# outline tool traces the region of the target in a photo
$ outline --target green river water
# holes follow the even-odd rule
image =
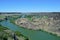
[[[11,24],[9,20],[1,22],[0,23],[1,25],[10,29],[10,30],[17,31],[18,31],[25,36],[29,38],[29,40],[60,40],[60,37],[55,36],[50,34],[46,32],[40,31],[29,30],[18,26],[12,23]]]

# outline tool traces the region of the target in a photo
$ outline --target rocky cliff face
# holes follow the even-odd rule
[[[17,20],[16,19],[16,24],[17,24],[25,28],[36,30],[37,30],[41,29],[46,31],[49,32],[60,35],[60,13],[42,13],[40,14],[36,13],[38,14],[33,14],[32,18],[31,16],[32,21],[29,21],[28,18],[21,18]],[[29,14],[28,16],[30,16]],[[39,17],[38,18],[38,16],[39,16]],[[40,19],[40,17],[41,17],[41,18]],[[22,20],[23,20],[23,21],[22,22]]]

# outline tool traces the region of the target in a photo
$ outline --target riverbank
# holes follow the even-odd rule
[[[6,27],[10,29],[10,30],[22,32],[20,33],[29,38],[29,40],[38,40],[36,39],[41,40],[60,40],[60,37],[55,36],[45,32],[39,31],[30,30],[23,28],[20,27],[13,24],[8,21],[5,21],[1,23],[2,25]],[[7,24],[7,25],[6,26],[6,24]],[[7,26],[8,26],[9,27],[7,27]]]
[[[59,35],[60,33],[58,34],[58,36],[57,36],[56,32],[59,32],[58,29],[60,26],[59,26],[60,20],[59,19],[58,20],[54,20],[54,18],[50,18],[48,16],[45,15],[45,16],[42,16],[40,15],[39,16],[37,15],[35,16],[35,15],[28,15],[27,17],[26,15],[23,14],[23,15],[21,15],[21,16],[19,15],[19,16],[7,16],[7,19],[1,22],[1,24],[3,27],[6,27],[9,28],[10,30],[13,30],[15,34],[15,31],[18,31],[16,33],[17,36],[20,36],[20,34],[24,35],[22,36],[23,38],[22,39],[24,39],[25,37],[27,37],[27,40],[29,38],[29,40],[60,40],[60,36]],[[17,37],[20,38],[20,37]],[[20,40],[22,40],[20,39]],[[53,15],[52,15],[53,16]],[[51,17],[51,16],[50,17]],[[23,36],[24,36],[24,37]]]
[[[53,32],[41,29],[36,30],[34,31],[40,31],[48,33],[54,36],[56,36],[60,37],[60,36]],[[21,26],[22,25],[17,25],[17,26],[30,30],[35,30],[33,28],[31,29]],[[12,20],[12,22],[10,19],[10,22],[16,25],[16,20]],[[19,18],[21,19],[26,19],[24,18]],[[21,23],[25,21],[22,20],[22,22]],[[27,20],[29,19],[24,20],[26,21]],[[17,18],[17,20],[18,20],[18,19]]]
[[[20,40],[24,40],[29,39],[23,35],[18,31],[14,31],[9,29],[10,28],[5,27],[0,24],[0,40],[14,40],[14,33],[16,38],[16,39]]]
[[[60,20],[53,20],[53,18],[47,18],[49,19],[45,18],[41,18],[43,19],[37,18],[36,18],[31,21],[30,21],[26,18],[19,18],[21,19],[17,19],[15,22],[15,24],[16,24],[25,28],[35,30],[39,30],[40,29],[48,32],[53,34],[57,34],[57,36],[60,36],[59,28],[59,24],[58,26],[58,28],[55,24],[59,22],[60,22]],[[50,21],[49,22],[49,20],[50,20]]]

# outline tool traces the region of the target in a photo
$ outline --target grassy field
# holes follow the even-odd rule
[[[0,18],[5,18],[5,16],[0,15]]]

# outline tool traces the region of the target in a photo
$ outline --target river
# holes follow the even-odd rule
[[[10,29],[10,30],[17,31],[18,31],[25,36],[29,38],[29,40],[60,40],[60,37],[55,36],[50,34],[46,32],[40,31],[29,30],[18,26],[12,23],[11,24],[9,20],[5,20],[5,21],[0,22],[1,25]]]

